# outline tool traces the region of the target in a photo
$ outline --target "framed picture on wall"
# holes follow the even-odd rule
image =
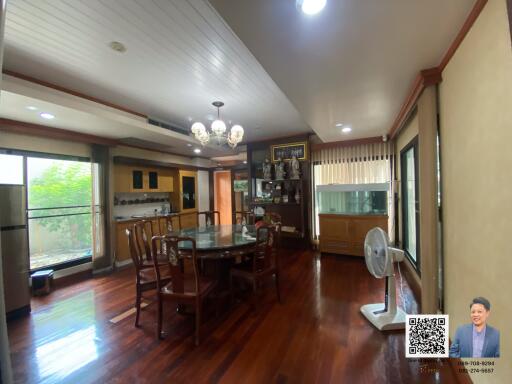
[[[279,158],[283,160],[291,160],[294,155],[298,160],[307,160],[307,142],[298,142],[296,143],[289,143],[285,144],[273,145],[271,147],[272,162],[276,162]]]

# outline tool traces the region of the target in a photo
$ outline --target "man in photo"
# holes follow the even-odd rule
[[[487,324],[487,320],[490,314],[490,302],[486,299],[482,297],[475,297],[470,305],[470,313],[472,324],[466,324],[458,327],[455,334],[455,337],[450,347],[449,356],[460,358],[499,358],[499,331]]]

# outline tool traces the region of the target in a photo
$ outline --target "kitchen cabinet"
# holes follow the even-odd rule
[[[124,165],[115,165],[114,170],[114,178],[115,192],[174,192],[172,171],[164,168],[159,169],[155,168],[139,167]]]
[[[197,192],[198,188],[197,183],[197,171],[180,170],[179,173],[180,197],[180,212],[183,213],[197,212]]]

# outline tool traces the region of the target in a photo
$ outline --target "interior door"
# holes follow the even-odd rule
[[[231,185],[231,171],[216,171],[214,174],[214,204],[215,210],[220,211],[220,218],[221,224],[232,224],[232,202],[231,198],[232,194]]]

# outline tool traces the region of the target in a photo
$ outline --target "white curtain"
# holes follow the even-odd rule
[[[393,170],[394,166],[393,161],[394,147],[391,142],[383,142],[379,143],[375,143],[352,146],[341,146],[317,150],[312,152],[315,195],[315,232],[318,236],[318,210],[316,204],[317,200],[316,195],[316,188],[318,185],[337,184],[357,184],[380,183],[389,183],[390,185],[388,196],[388,212],[389,216],[388,225],[388,231],[391,242],[394,242],[394,221],[393,186],[391,182],[394,178]]]

